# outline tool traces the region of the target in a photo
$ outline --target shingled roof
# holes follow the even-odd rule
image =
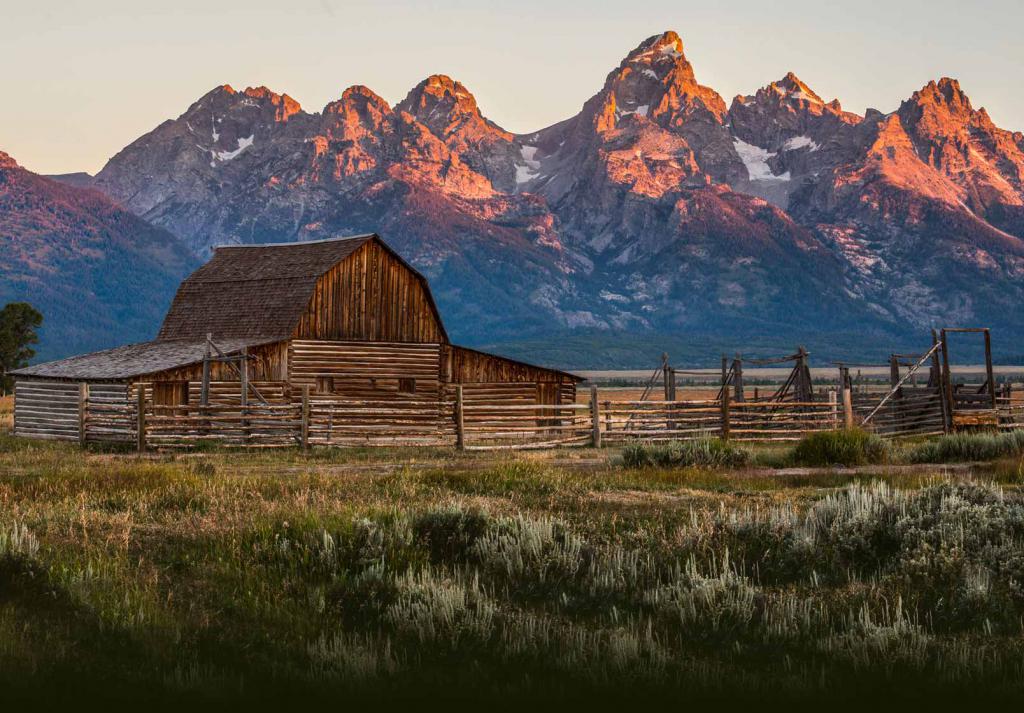
[[[378,240],[390,251],[375,233],[309,242],[217,247],[211,260],[197,270],[181,284],[156,339],[202,340],[209,332],[217,339],[260,339],[266,342],[289,339],[310,301],[318,278],[369,241]]]
[[[205,339],[201,341],[155,341],[129,345],[26,367],[11,372],[14,376],[81,380],[116,381],[197,363],[202,361],[206,350]],[[215,345],[225,354],[236,353],[244,347],[255,346],[263,342],[248,340],[223,340]]]

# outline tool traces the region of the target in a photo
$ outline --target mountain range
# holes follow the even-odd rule
[[[530,134],[511,134],[482,113],[469,89],[445,75],[429,76],[393,107],[367,87],[353,86],[319,112],[307,112],[293,98],[262,87],[240,91],[221,85],[117,153],[97,175],[71,174],[47,182],[99,202],[103,196],[140,219],[135,251],[154,256],[153,240],[171,233],[188,249],[161,253],[166,262],[133,270],[154,269],[160,286],[219,244],[301,240],[376,231],[429,277],[453,338],[528,358],[542,352],[545,360],[567,367],[645,366],[660,354],[659,344],[672,343],[696,360],[755,344],[767,352],[805,341],[832,350],[827,356],[885,356],[892,350],[925,345],[932,326],[983,325],[995,328],[997,349],[1018,354],[1012,342],[1024,334],[1024,280],[1024,135],[1000,129],[950,78],[930,82],[890,113],[845,111],[837,100],[826,101],[793,73],[731,103],[698,81],[677,33],[667,32],[644,41],[622,60],[576,116]],[[44,266],[76,282],[91,253],[66,246],[54,232],[54,253],[5,267],[4,289]],[[124,304],[132,320],[102,323],[111,344],[135,336],[167,295],[160,287],[146,304]],[[107,272],[111,290],[120,290],[122,274]],[[81,342],[55,344],[52,351],[73,352]],[[11,231],[11,250],[28,238]]]

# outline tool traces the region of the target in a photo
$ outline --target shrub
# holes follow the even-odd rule
[[[1002,433],[960,433],[942,436],[919,444],[909,450],[906,457],[911,463],[937,463],[993,460],[1002,457],[1024,453],[1024,430],[1014,430]]]
[[[416,541],[426,546],[433,561],[438,562],[461,559],[467,550],[486,532],[491,521],[486,512],[477,509],[467,510],[453,506],[431,510],[418,515],[411,524]]]
[[[876,435],[857,429],[849,430],[827,431],[810,434],[801,439],[794,449],[792,455],[792,460],[796,465],[811,466],[845,465],[850,466],[885,463],[889,458],[890,452],[889,444]]]
[[[629,467],[659,466],[663,467],[682,466],[723,467],[734,467],[748,464],[751,457],[749,451],[717,438],[703,438],[689,441],[674,441],[662,444],[642,443],[630,443],[623,449],[624,464]]]

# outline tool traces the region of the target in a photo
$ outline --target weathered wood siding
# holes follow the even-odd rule
[[[505,358],[454,345],[444,345],[442,357],[442,372],[449,383],[531,383],[572,381],[571,378],[559,372],[526,364]]]
[[[308,384],[315,397],[329,395],[317,389],[318,383],[322,386],[327,379],[331,381],[330,395],[348,398],[399,398],[403,399],[426,398],[437,400],[440,384],[439,364],[440,344],[381,343],[293,340],[288,361],[290,366],[289,381],[292,385],[292,399],[296,398],[302,386]],[[414,391],[401,391],[400,379],[414,379]]]
[[[286,341],[249,348],[248,352],[251,357],[249,364],[248,379],[253,382],[271,382],[286,381],[288,372],[287,359],[290,344]],[[146,382],[163,381],[177,381],[202,382],[202,363],[190,365],[146,375],[133,380]],[[238,382],[237,364],[211,362],[211,381],[222,382]]]
[[[77,440],[79,436],[79,383],[43,381],[30,381],[18,379],[15,384],[14,434],[18,436],[43,439],[66,440]]]
[[[294,333],[295,338],[308,339],[376,341],[383,342],[439,343],[445,341],[444,332],[423,281],[396,258],[376,242],[369,242],[318,279],[313,296]]]

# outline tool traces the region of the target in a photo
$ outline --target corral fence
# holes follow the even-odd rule
[[[141,450],[194,448],[204,443],[243,448],[322,447],[452,446],[467,450],[503,450],[622,444],[632,441],[689,440],[710,437],[752,442],[795,441],[810,433],[860,426],[889,438],[944,433],[947,422],[941,387],[903,387],[881,391],[833,389],[815,394],[809,401],[733,400],[729,389],[713,399],[657,401],[616,401],[605,398],[595,385],[582,403],[544,404],[464,398],[463,388],[454,388],[448,396],[385,400],[345,399],[302,392],[301,399],[244,404],[223,401],[207,405],[157,405],[151,385],[45,383],[19,382],[15,419],[16,435],[91,443],[110,442],[131,444]],[[1024,427],[1024,404],[1003,390],[998,398],[999,428]]]

